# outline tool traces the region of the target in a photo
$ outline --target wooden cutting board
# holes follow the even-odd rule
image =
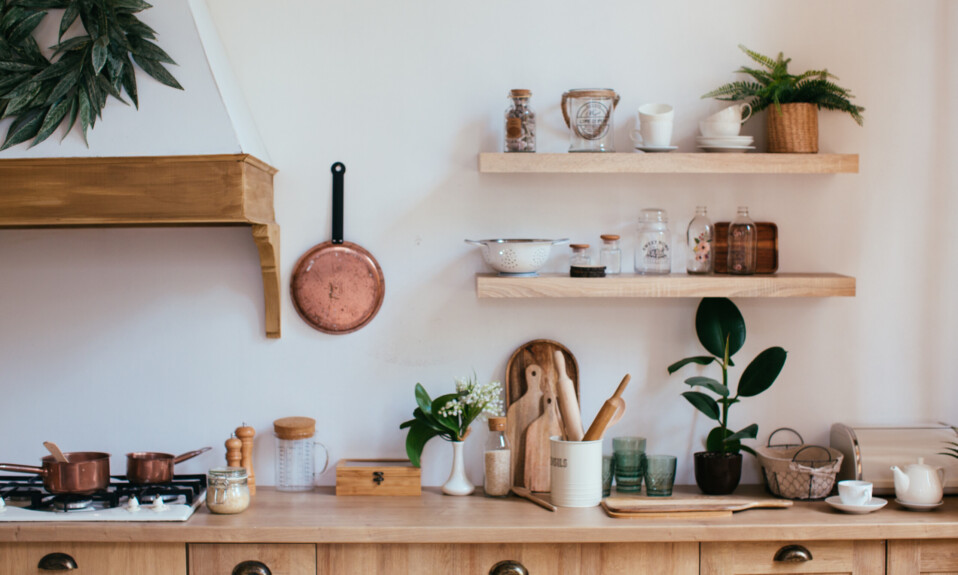
[[[556,402],[555,395],[552,391],[554,385],[546,376],[541,383],[542,394],[541,399],[542,415],[528,426],[525,436],[525,449],[524,472],[525,487],[534,492],[551,492],[551,469],[550,465],[551,445],[550,437],[562,434],[562,427],[559,422],[558,407]]]
[[[776,272],[779,266],[778,257],[778,231],[776,223],[766,222],[756,222],[758,234],[757,259],[756,274],[771,274]],[[717,222],[714,226],[713,246],[714,250],[714,272],[718,274],[728,274],[728,234],[729,222]]]
[[[603,500],[602,505],[608,514],[613,517],[645,518],[660,517],[683,518],[716,517],[730,516],[734,512],[758,508],[786,508],[794,506],[792,500],[761,496],[719,496],[693,495],[678,493],[670,497],[655,497],[616,495]]]
[[[555,351],[559,350],[565,358],[567,376],[573,381],[577,398],[579,397],[578,367],[574,355],[561,343],[551,340],[540,339],[527,342],[516,349],[508,361],[506,369],[505,392],[507,411],[507,436],[513,452],[513,484],[522,487],[530,487],[525,477],[526,432],[530,424],[542,415],[541,402],[541,393],[538,382],[530,387],[527,382],[528,368],[532,366],[540,366],[539,380],[547,377],[554,397],[556,396],[555,382],[559,381],[555,364]],[[532,396],[527,399],[520,399],[528,395]],[[517,407],[512,406],[517,403],[521,404]]]
[[[526,374],[527,390],[523,396],[508,406],[506,414],[507,420],[506,435],[510,444],[514,486],[529,487],[525,475],[526,431],[531,423],[540,417],[542,410],[541,404],[542,398],[541,382],[542,370],[540,366],[533,364],[526,367]]]

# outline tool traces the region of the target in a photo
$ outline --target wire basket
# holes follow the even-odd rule
[[[755,449],[762,468],[768,490],[774,495],[785,498],[803,500],[823,499],[831,493],[844,456],[838,450],[817,445],[806,445],[798,432],[790,428],[778,428],[769,437],[767,447]],[[772,438],[781,431],[793,432],[798,438],[799,444],[772,444]]]

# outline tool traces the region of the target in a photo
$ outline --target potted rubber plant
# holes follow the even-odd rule
[[[789,73],[788,68],[791,58],[785,58],[781,52],[774,59],[739,45],[740,49],[753,61],[758,64],[758,68],[743,66],[736,73],[747,74],[750,78],[725,84],[701,97],[727,101],[747,101],[750,105],[752,114],[771,108],[768,119],[769,152],[800,153],[818,153],[818,109],[835,110],[848,113],[857,124],[862,125],[864,108],[850,102],[854,97],[850,91],[833,83],[837,78],[826,70],[809,70],[797,75]]]
[[[744,345],[746,334],[745,320],[733,302],[726,298],[704,298],[698,306],[695,319],[695,327],[699,341],[710,355],[689,357],[674,363],[667,368],[670,375],[690,364],[706,365],[717,364],[721,371],[721,381],[706,376],[693,376],[684,381],[692,389],[682,394],[685,399],[708,418],[718,423],[708,434],[705,444],[706,450],[694,454],[694,467],[696,482],[703,494],[718,495],[732,493],[740,482],[743,450],[754,455],[752,448],[742,444],[742,440],[757,438],[758,425],[754,423],[733,431],[729,423],[729,409],[743,399],[761,394],[775,382],[785,363],[787,353],[782,347],[769,347],[756,356],[744,370],[734,391],[729,382],[729,368],[734,366],[732,358]]]

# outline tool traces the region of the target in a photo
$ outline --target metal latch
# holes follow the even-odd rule
[[[383,482],[385,478],[384,477],[384,473],[381,471],[374,471],[373,474],[373,480],[377,485],[381,485]]]

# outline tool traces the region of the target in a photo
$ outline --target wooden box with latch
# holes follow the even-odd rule
[[[360,495],[391,496],[421,496],[421,469],[412,466],[410,461],[405,459],[342,459],[336,465],[336,496]]]

